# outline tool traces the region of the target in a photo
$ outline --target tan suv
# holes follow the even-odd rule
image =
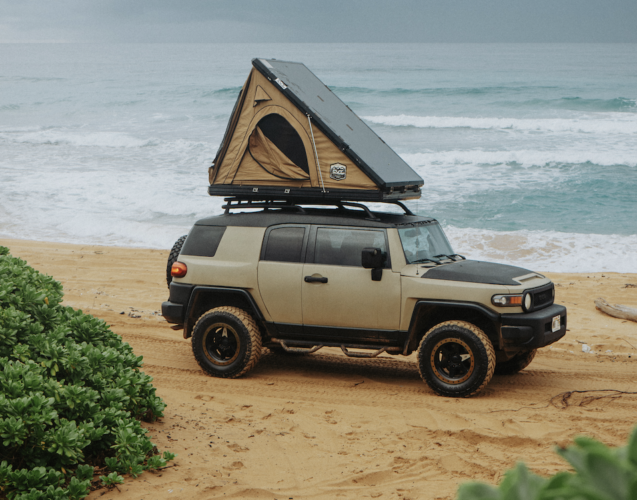
[[[226,213],[198,221],[185,239],[178,240],[168,261],[170,298],[161,305],[164,318],[183,330],[184,338],[192,337],[192,348],[198,364],[210,375],[229,378],[239,377],[255,366],[264,347],[283,353],[311,353],[325,346],[340,347],[347,356],[374,357],[382,353],[408,355],[417,350],[419,371],[424,381],[439,395],[457,397],[468,397],[483,389],[495,374],[512,374],[524,369],[532,360],[537,350],[563,337],[566,330],[566,307],[554,304],[554,287],[549,278],[519,267],[469,260],[454,253],[437,220],[415,215],[398,202],[405,214],[372,212],[363,204],[337,202],[335,208],[321,207],[310,208],[290,203],[244,203],[236,200],[226,205]],[[246,212],[244,207],[264,209]]]

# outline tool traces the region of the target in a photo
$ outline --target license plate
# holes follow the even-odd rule
[[[561,326],[560,316],[559,315],[552,318],[552,332],[556,332],[556,331],[560,330]]]

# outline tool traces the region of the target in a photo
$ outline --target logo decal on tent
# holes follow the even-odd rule
[[[330,166],[330,178],[338,181],[346,179],[347,173],[347,168],[344,164],[336,163],[331,165]]]

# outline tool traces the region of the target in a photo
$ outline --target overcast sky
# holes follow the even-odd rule
[[[0,42],[628,42],[637,43],[637,0],[302,0],[0,0]]]

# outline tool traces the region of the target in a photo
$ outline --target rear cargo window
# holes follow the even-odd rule
[[[188,236],[181,251],[181,255],[212,257],[216,254],[216,252],[226,228],[225,226],[194,226]]]
[[[286,262],[292,262],[296,263],[301,262],[301,255],[303,244],[305,229],[301,227],[286,227],[271,230],[267,239],[265,252],[263,260],[269,261]]]

